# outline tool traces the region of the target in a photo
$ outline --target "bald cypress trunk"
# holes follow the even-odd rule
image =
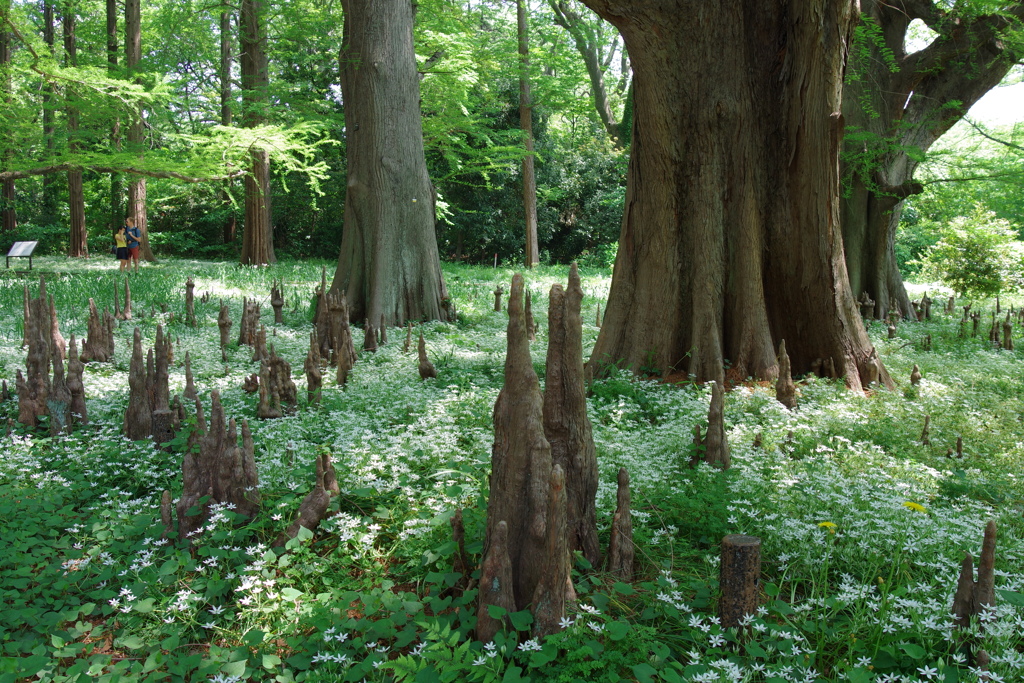
[[[840,99],[845,60],[856,15],[854,2],[818,0],[750,0],[724,4],[683,0],[631,3],[628,7],[605,0],[586,0],[586,4],[620,29],[634,68],[635,115],[624,218],[606,315],[591,361],[597,365],[612,363],[669,374],[680,371],[704,380],[724,381],[724,360],[731,361],[730,377],[774,378],[778,371],[774,348],[777,340],[786,339],[795,372],[807,372],[816,358],[832,358],[851,386],[859,388],[877,364],[849,287],[840,235],[838,151],[843,130]]]
[[[441,271],[435,232],[435,192],[426,171],[419,103],[419,83],[412,40],[413,6],[405,0],[381,0],[371,4],[364,0],[344,0],[344,33],[340,59],[341,81],[345,109],[348,168],[343,235],[338,264],[330,290],[347,292],[351,320],[382,320],[388,326],[403,326],[409,320],[450,318],[451,312]]]
[[[147,188],[145,176],[137,176],[130,181],[128,187],[128,202],[127,211],[128,215],[134,217],[141,234],[140,245],[140,258],[151,262],[155,260],[149,244],[148,235],[148,224],[146,206]],[[141,0],[125,0],[126,67],[129,74],[136,69],[141,59]],[[145,132],[141,105],[128,129],[127,137],[130,149],[141,157],[145,151]]]
[[[844,88],[843,110],[849,134],[844,142],[845,174],[848,184],[842,200],[842,224],[846,261],[853,295],[867,292],[875,302],[874,317],[883,318],[893,308],[906,318],[914,315],[895,257],[894,242],[905,200],[924,190],[912,177],[923,154],[967,112],[973,104],[1002,80],[1020,54],[1003,35],[1024,17],[1024,3],[1008,3],[1006,10],[989,14],[941,8],[935,2],[902,0],[862,0],[861,5],[866,37],[851,54],[850,74]],[[927,46],[911,54],[905,51],[907,30],[918,19],[938,34]]]
[[[267,100],[268,73],[265,46],[265,36],[262,23],[263,2],[259,0],[242,0],[240,15],[240,61],[245,112],[243,118],[243,127],[256,127],[264,123]],[[242,264],[261,265],[277,262],[274,251],[270,209],[269,154],[265,149],[253,148],[250,157],[250,172],[245,178],[244,227],[241,260]]]
[[[2,196],[0,196],[0,232],[8,233],[15,231],[17,224],[15,206],[15,185],[13,180],[7,180],[2,183]],[[5,67],[11,63],[11,34],[6,30],[6,26],[0,25],[0,69]],[[15,152],[13,139],[4,139],[2,145],[3,165],[7,168]],[[12,89],[11,79],[8,73],[0,86],[3,90],[3,95],[6,102],[10,104]],[[0,0],[0,22],[4,21],[11,9],[11,0]]]

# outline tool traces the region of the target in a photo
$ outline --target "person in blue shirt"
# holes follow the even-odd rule
[[[127,239],[127,245],[129,260],[129,270],[133,264],[136,274],[139,268],[139,256],[141,237],[141,232],[137,225],[134,217],[128,217],[126,220],[125,235]]]

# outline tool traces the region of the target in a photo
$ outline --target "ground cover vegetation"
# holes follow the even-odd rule
[[[674,384],[613,372],[592,381],[587,402],[600,467],[597,500],[599,540],[606,547],[620,466],[631,474],[637,566],[634,581],[620,580],[577,556],[573,576],[578,597],[555,636],[531,639],[529,610],[511,615],[512,628],[485,644],[473,640],[477,591],[471,578],[482,553],[495,402],[503,383],[506,313],[493,311],[494,289],[511,281],[509,270],[447,265],[444,273],[458,316],[454,321],[418,324],[438,377],[422,381],[396,327],[375,353],[362,352],[343,387],[326,377],[319,405],[307,404],[301,372],[297,374],[299,409],[278,419],[256,420],[256,398],[242,389],[244,377],[258,370],[251,348],[231,342],[223,362],[216,323],[222,299],[237,325],[244,296],[266,302],[274,280],[282,283],[283,323],[264,322],[275,351],[297,368],[309,347],[313,294],[322,264],[296,261],[265,268],[166,259],[130,277],[134,319],[117,323],[113,362],[87,364],[84,377],[89,423],[59,436],[13,423],[0,457],[0,517],[3,527],[0,680],[209,680],[860,681],[1014,681],[1024,672],[1024,479],[1024,448],[1019,437],[1024,404],[1020,351],[1001,350],[936,304],[929,321],[899,323],[892,337],[881,322],[868,322],[870,336],[898,386],[851,393],[840,379],[798,378],[798,408],[784,409],[768,383],[737,382],[725,396],[725,423],[733,467],[691,466],[693,427],[707,423],[710,389],[686,381]],[[167,450],[123,437],[132,331],[137,327],[148,348],[160,324],[173,341],[170,393],[184,391],[186,351],[202,403],[218,390],[227,417],[249,420],[262,502],[256,517],[242,521],[230,508],[217,508],[189,544],[166,532],[160,514],[161,492],[180,496],[182,457],[195,423],[189,420]],[[759,607],[742,629],[724,628],[717,619],[719,542],[730,532],[757,535],[764,545]],[[44,259],[40,262],[65,335],[85,336],[88,298],[109,306],[120,277],[105,262]],[[950,608],[964,552],[977,556],[987,521],[998,524],[995,581],[997,604],[967,630],[955,630]],[[340,489],[321,527],[272,548],[315,482],[315,461],[326,452],[333,460]],[[21,346],[23,277],[0,278],[0,374],[11,385],[26,356]],[[543,378],[547,289],[567,276],[562,267],[542,267],[527,278],[539,330],[529,352]],[[593,346],[610,282],[607,270],[583,275],[583,352]],[[464,575],[449,519],[461,509],[470,576]],[[194,278],[196,326],[189,325],[184,299],[186,278]],[[17,400],[0,403],[3,418],[18,418]],[[991,658],[984,672],[973,656],[980,648]],[[907,379],[915,363],[924,377],[915,386]],[[929,444],[920,438],[929,415]]]

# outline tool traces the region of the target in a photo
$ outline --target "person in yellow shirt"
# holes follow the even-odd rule
[[[127,268],[129,257],[129,253],[127,243],[126,226],[121,226],[115,234],[114,237],[116,249],[116,256],[120,264],[120,271],[124,272]]]

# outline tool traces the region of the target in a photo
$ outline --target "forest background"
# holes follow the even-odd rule
[[[133,167],[149,174],[145,199],[153,250],[158,254],[237,260],[242,250],[243,213],[241,171],[246,150],[257,143],[271,149],[271,211],[275,254],[281,258],[336,258],[344,218],[345,126],[338,74],[343,21],[340,1],[268,4],[263,10],[268,77],[264,123],[256,129],[238,127],[254,105],[243,98],[239,68],[239,19],[236,5],[149,1],[140,7],[141,58],[129,71],[116,24],[124,11],[115,3],[78,0],[64,3],[11,3],[4,38],[7,66],[3,112],[3,170],[32,173],[69,164],[83,166],[82,202],[89,252],[106,253],[111,233],[127,212],[129,175],[91,170]],[[478,263],[523,261],[524,252],[521,160],[525,153],[519,119],[519,60],[514,6],[484,2],[461,4],[435,0],[418,5],[415,31],[427,165],[437,192],[437,237],[442,259]],[[579,4],[550,2],[528,5],[539,237],[542,261],[611,265],[621,222],[630,125],[628,60],[616,31]],[[928,151],[909,149],[925,191],[906,199],[894,250],[903,275],[915,278],[929,248],[940,242],[949,225],[970,225],[1016,241],[1024,227],[1024,170],[1013,93],[1021,91],[1019,66],[1004,81],[1001,108],[979,106]],[[19,240],[40,239],[39,253],[69,253],[71,212],[64,172],[21,176],[0,199],[5,217],[0,250]],[[908,42],[924,47],[934,35],[918,20],[908,33]],[[127,133],[130,119],[141,117],[144,133],[133,143]],[[874,40],[869,30],[857,34],[862,45]]]

